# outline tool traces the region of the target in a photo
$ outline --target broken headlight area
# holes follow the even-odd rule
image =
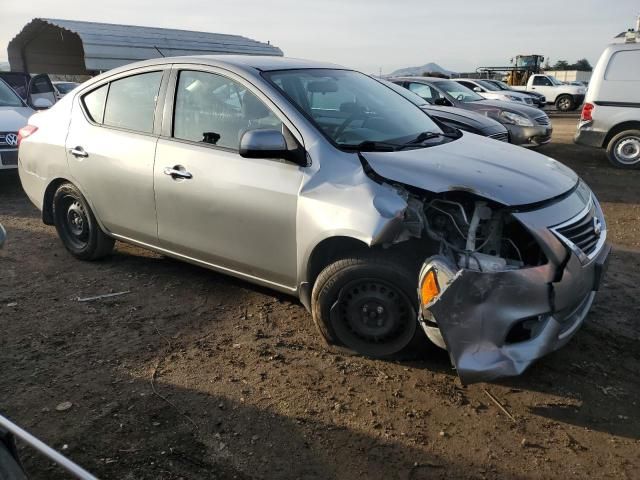
[[[530,233],[512,215],[508,208],[464,192],[452,192],[448,195],[424,199],[407,194],[406,199],[408,207],[405,212],[403,232],[396,238],[395,244],[413,237],[429,240],[431,245],[436,245],[436,250],[430,254],[444,257],[452,270],[464,269],[485,272],[507,271],[546,264],[547,260],[539,245]]]
[[[547,260],[538,243],[524,226],[513,217],[509,208],[463,191],[456,191],[437,196],[422,195],[400,189],[407,204],[403,220],[403,230],[395,239],[396,246],[411,239],[419,238],[426,247],[420,251],[422,267],[419,275],[418,294],[420,301],[420,321],[428,337],[441,348],[447,348],[442,337],[430,307],[462,272],[491,273],[516,271],[546,264]],[[483,302],[483,293],[469,291],[461,301],[479,303]],[[523,324],[519,330],[510,335],[510,339],[524,338],[529,324]],[[534,327],[529,332],[536,332]]]

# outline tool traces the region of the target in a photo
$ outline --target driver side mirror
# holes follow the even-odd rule
[[[434,100],[434,104],[440,106],[452,106],[451,102],[447,99],[443,97],[439,97],[441,98],[437,98]]]
[[[287,144],[285,137],[280,130],[272,129],[253,129],[245,132],[241,137],[239,149],[239,154],[245,158],[280,159],[288,160],[301,166],[307,166],[306,155],[302,148],[290,149]]]
[[[478,88],[477,86],[473,88],[473,91],[477,93],[481,93],[483,91],[479,86]]]

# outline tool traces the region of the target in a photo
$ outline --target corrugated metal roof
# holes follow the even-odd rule
[[[237,35],[233,35],[160,28],[67,20],[36,18],[26,25],[18,35],[8,44],[8,55],[12,70],[45,73],[56,73],[79,74],[89,71],[103,71],[137,61],[165,56],[198,55],[203,54],[238,54],[283,56],[282,50],[272,45]]]

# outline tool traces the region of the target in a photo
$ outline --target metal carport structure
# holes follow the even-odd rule
[[[10,41],[8,47],[8,55],[11,71],[76,75],[91,75],[137,61],[165,56],[211,54],[238,54],[283,56],[282,51],[273,45],[236,35],[210,33],[149,27],[54,19],[35,18],[24,27],[19,34]]]

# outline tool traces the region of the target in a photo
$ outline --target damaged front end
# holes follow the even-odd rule
[[[438,246],[438,252],[424,261],[419,276],[420,322],[426,334],[433,343],[447,350],[462,382],[466,384],[520,374],[535,360],[563,346],[579,328],[590,308],[605,268],[610,248],[606,243],[606,229],[602,212],[595,198],[584,184],[579,183],[576,188],[559,199],[528,207],[507,207],[460,190],[432,196],[408,194],[404,236],[425,236]],[[396,241],[405,240],[401,235]]]

